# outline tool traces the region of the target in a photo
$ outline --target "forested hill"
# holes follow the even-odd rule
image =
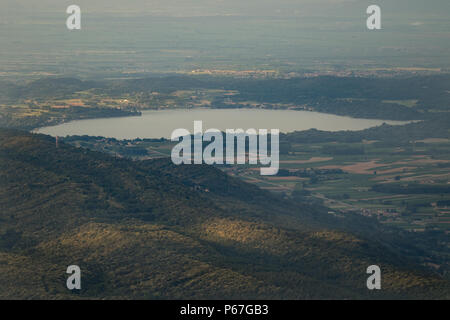
[[[421,259],[426,258],[413,239],[383,228],[374,221],[361,217],[338,218],[328,214],[325,208],[312,208],[302,203],[283,199],[226,175],[212,167],[198,166],[175,167],[167,160],[136,162],[120,159],[63,144],[56,148],[54,138],[0,128],[0,298],[147,298],[151,299],[258,298],[297,299],[322,298],[449,298],[449,282],[443,277],[421,267]],[[71,293],[65,288],[67,266],[75,264],[82,268],[82,289],[79,294]],[[382,291],[373,292],[366,289],[366,268],[374,263],[382,267]]]

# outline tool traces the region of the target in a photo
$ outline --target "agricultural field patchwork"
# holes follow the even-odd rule
[[[259,168],[250,165],[228,166],[218,166],[225,172],[264,189],[290,197],[303,197],[309,201],[322,203],[330,208],[330,213],[343,214],[347,212],[356,212],[363,215],[375,217],[384,223],[401,227],[411,231],[421,232],[430,229],[449,230],[450,222],[450,139],[430,139],[429,140],[409,142],[402,146],[390,146],[378,141],[364,141],[360,143],[316,143],[304,144],[292,143],[280,156],[280,170],[277,176],[260,176]],[[83,137],[67,137],[66,141],[79,147],[84,147],[109,153],[121,157],[129,157],[140,160],[169,157],[174,143],[163,139],[150,139],[126,141],[105,138]]]

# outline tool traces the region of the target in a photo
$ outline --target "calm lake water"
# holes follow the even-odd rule
[[[203,120],[203,131],[212,128],[223,130],[228,129],[279,129],[283,133],[306,130],[313,128],[327,131],[360,130],[384,124],[403,124],[407,122],[381,120],[359,119],[314,112],[286,110],[263,110],[241,109],[204,109],[188,110],[178,109],[176,110],[166,110],[144,111],[140,117],[104,118],[74,121],[55,126],[41,128],[35,131],[54,136],[81,135],[112,137],[118,139],[153,138],[169,138],[174,129],[184,128],[193,133],[193,121],[198,120]]]

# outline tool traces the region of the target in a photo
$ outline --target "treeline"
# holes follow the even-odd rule
[[[84,81],[72,78],[46,78],[24,84],[17,84],[10,82],[0,82],[0,102],[6,103],[18,99],[38,99],[66,97],[76,92],[90,89],[99,94],[114,96],[147,92],[156,92],[168,94],[178,90],[207,89],[217,89],[234,90],[240,93],[232,98],[237,101],[254,101],[262,103],[276,103],[307,104],[312,106],[318,111],[357,117],[402,120],[423,118],[416,108],[410,108],[394,103],[384,103],[383,100],[418,100],[417,107],[423,110],[446,110],[450,109],[450,103],[447,90],[450,86],[450,75],[418,76],[407,78],[375,78],[323,76],[311,78],[271,79],[237,79],[226,77],[171,75],[137,79],[98,81]]]
[[[450,193],[450,185],[425,185],[419,184],[413,183],[415,184],[402,185],[404,184],[377,184],[372,187],[372,191],[383,193],[402,194],[443,194]]]
[[[17,128],[27,130],[32,130],[36,128],[60,124],[63,120],[67,122],[74,120],[115,117],[136,116],[141,114],[140,112],[132,110],[126,110],[111,108],[107,108],[91,107],[87,108],[83,107],[72,107],[64,110],[52,110],[48,112],[42,112],[39,116],[17,117],[10,113],[0,114],[0,127],[7,128]]]
[[[314,106],[314,110],[320,112],[336,114],[336,115],[351,116],[357,118],[384,119],[397,120],[404,120],[423,119],[424,115],[416,110],[393,103],[385,103],[380,100],[339,100],[323,99],[313,104],[309,104]]]
[[[50,77],[41,79],[24,84],[17,84],[4,82],[0,84],[0,102],[7,102],[20,99],[35,99],[58,98],[62,98],[73,93],[86,90],[93,88],[103,88],[104,84],[92,81],[84,81],[73,78],[60,78]]]
[[[240,88],[241,93],[239,97],[244,101],[288,102],[301,102],[308,98],[315,98],[324,97],[334,99],[345,99],[349,98],[356,99],[393,100],[405,100],[414,99],[425,100],[435,97],[445,96],[450,84],[450,75],[437,75],[435,76],[421,76],[405,78],[382,78],[342,77],[325,76],[310,78],[278,79],[266,80],[245,80],[235,81],[234,90]]]
[[[326,169],[308,168],[306,169],[302,169],[294,171],[292,171],[285,169],[279,169],[278,176],[285,177],[293,176],[309,178],[307,177],[314,177],[320,175],[330,175],[343,174],[347,174],[341,169]]]
[[[322,143],[331,142],[352,143],[361,142],[364,140],[375,140],[396,145],[401,145],[415,141],[430,138],[447,138],[450,136],[449,131],[450,115],[444,113],[436,116],[432,119],[424,121],[416,122],[401,126],[395,126],[384,124],[380,126],[359,131],[346,131],[332,132],[322,131],[314,129],[286,134],[280,135],[280,141],[288,141],[292,143]]]

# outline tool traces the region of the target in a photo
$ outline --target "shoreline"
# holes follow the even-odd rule
[[[217,122],[212,126],[224,130],[227,128],[244,128],[248,129],[247,126],[256,128],[254,121],[262,123],[261,128],[266,127],[272,115],[268,114],[263,115],[262,113],[294,113],[298,111],[302,113],[307,114],[311,117],[310,121],[315,122],[316,126],[308,127],[308,122],[299,122],[288,115],[283,114],[283,118],[278,119],[278,126],[283,134],[306,131],[312,129],[327,132],[340,132],[351,131],[355,132],[383,125],[403,126],[411,123],[423,121],[423,120],[400,121],[394,120],[357,118],[327,113],[305,110],[279,109],[233,108],[179,108],[142,110],[136,115],[113,117],[96,117],[66,121],[53,125],[35,128],[29,131],[33,133],[41,133],[56,136],[57,134],[53,132],[56,127],[65,126],[74,127],[74,123],[83,121],[82,125],[87,126],[92,126],[85,121],[110,120],[114,121],[110,124],[115,128],[123,124],[113,120],[120,118],[124,120],[123,126],[135,126],[140,124],[131,122],[132,118],[140,118],[154,114],[161,119],[155,119],[153,123],[148,123],[152,130],[159,130],[158,133],[130,136],[118,137],[120,136],[101,133],[110,130],[106,124],[100,129],[99,134],[93,134],[90,127],[86,133],[79,132],[57,135],[60,136],[81,135],[102,136],[124,140],[140,138],[157,139],[163,137],[167,140],[171,134],[167,132],[163,133],[167,128],[161,125],[161,121],[171,121],[175,127],[178,125],[183,128],[192,121],[197,120],[195,113],[208,112],[209,114],[198,116],[198,118],[204,116],[210,120],[204,119],[208,122]],[[354,126],[346,125],[344,121],[360,121],[369,123]],[[244,111],[234,125],[233,114],[228,113],[233,112],[238,113]],[[254,119],[253,112],[258,112],[259,119]],[[229,122],[217,124],[219,118]],[[327,126],[327,122],[329,127],[325,128],[322,126]],[[159,129],[152,127],[157,125]]]

